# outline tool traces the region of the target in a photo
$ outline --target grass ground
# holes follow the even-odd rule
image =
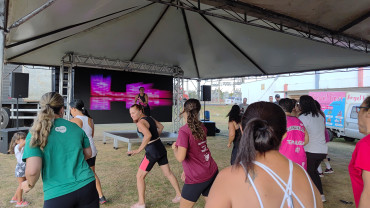
[[[104,194],[109,202],[102,206],[114,208],[129,207],[137,201],[137,197],[136,180],[135,176],[140,162],[144,153],[130,157],[126,156],[127,147],[127,143],[119,142],[119,150],[113,150],[113,140],[108,139],[107,144],[103,144],[102,140],[104,131],[118,130],[131,130],[135,129],[135,124],[102,124],[96,126],[95,141],[99,152],[97,157],[96,166],[96,171],[101,180]],[[356,143],[345,142],[343,139],[334,139],[334,141],[329,143],[329,153],[331,160],[331,164],[335,173],[326,175],[322,180],[324,190],[327,200],[324,204],[324,207],[331,208],[353,208],[356,206],[343,204],[339,200],[353,201],[352,191],[349,177],[347,167]],[[216,122],[216,126],[221,129],[221,133],[214,137],[209,137],[208,145],[215,160],[221,170],[229,165],[231,150],[226,147],[227,141],[227,119],[225,116],[232,106],[206,106],[206,110],[209,110],[211,114],[211,120]],[[178,204],[172,204],[171,199],[174,197],[175,193],[171,185],[162,174],[160,168],[156,165],[148,175],[146,181],[147,186],[146,193],[146,199],[147,207],[157,208],[174,207],[178,207]],[[0,154],[0,208],[15,207],[8,202],[14,194],[17,184],[14,174],[14,170],[16,162],[14,155],[10,155]],[[25,194],[25,198],[32,203],[30,207],[42,207],[43,203],[42,182],[41,179],[30,193]],[[181,188],[183,184],[180,179],[182,168],[181,164],[176,161],[169,145],[167,147],[169,162],[171,168],[178,180]],[[204,207],[204,199],[202,198],[197,202],[195,207]],[[165,123],[165,131],[171,131],[172,127],[171,123]],[[138,144],[131,147],[134,149],[138,147]]]

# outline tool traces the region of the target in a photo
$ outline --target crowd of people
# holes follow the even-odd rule
[[[182,164],[183,170],[181,177],[184,183],[182,190],[169,165],[167,151],[160,138],[164,126],[153,117],[146,115],[147,95],[140,89],[140,104],[135,104],[130,107],[130,115],[137,128],[138,135],[143,139],[138,149],[127,152],[127,156],[135,156],[145,149],[145,154],[139,166],[136,176],[138,195],[138,202],[131,208],[145,208],[145,178],[156,162],[176,192],[172,203],[180,203],[179,207],[193,207],[202,194],[205,199],[207,207],[274,207],[279,205],[283,207],[324,207],[322,203],[326,201],[320,178],[320,162],[327,158],[328,148],[325,137],[325,116],[313,98],[305,95],[300,97],[299,101],[286,98],[275,97],[279,103],[265,102],[258,102],[248,105],[246,98],[241,105],[234,105],[227,115],[229,133],[227,147],[233,146],[230,162],[230,166],[220,171],[207,145],[207,129],[199,119],[201,106],[198,99],[188,99],[184,104],[184,109],[181,114],[186,124],[179,129],[177,141],[173,143],[172,147],[176,160]],[[11,202],[16,203],[16,207],[28,206],[29,202],[23,200],[22,193],[30,191],[38,181],[42,171],[44,199],[44,208],[73,207],[98,207],[107,201],[103,193],[99,178],[95,172],[95,164],[97,152],[94,142],[94,123],[84,106],[83,101],[77,99],[69,103],[73,118],[69,121],[63,119],[65,107],[62,96],[54,92],[44,94],[39,102],[41,107],[28,135],[19,132],[14,135],[9,151],[15,154],[17,161],[15,174],[19,184]],[[357,145],[348,168],[350,174],[356,206],[361,207],[370,206],[369,194],[370,166],[367,162],[370,142],[370,96],[357,108],[360,132],[366,135]],[[330,165],[326,170],[333,171]]]

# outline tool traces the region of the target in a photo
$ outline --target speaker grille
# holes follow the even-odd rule
[[[204,101],[211,101],[211,85],[202,85],[201,88],[201,100]]]
[[[29,74],[25,73],[12,73],[11,93],[11,97],[14,98],[26,98],[28,97],[29,79]]]

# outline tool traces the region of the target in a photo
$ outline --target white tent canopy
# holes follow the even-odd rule
[[[212,0],[199,2],[195,1],[157,1],[135,0],[56,0],[52,1],[40,0],[31,1],[9,1],[6,25],[9,31],[6,36],[4,58],[6,62],[24,64],[54,66],[60,66],[62,57],[68,53],[128,61],[159,64],[182,67],[185,78],[198,78],[202,79],[277,74],[370,65],[369,41],[370,21],[369,15],[370,5],[368,0],[360,0],[352,7],[345,7],[347,0],[330,0],[326,6],[334,6],[338,11],[331,9],[323,10],[321,1],[285,0],[280,1],[264,0],[259,1],[245,0],[222,9],[220,5],[231,1]],[[291,26],[295,19],[299,22],[307,22],[326,32],[337,30],[339,35],[354,37],[364,43],[361,50],[353,50],[349,48],[332,45],[310,38],[299,36],[299,31],[288,34],[277,29],[265,29],[269,24],[279,21],[297,30],[302,26]],[[229,21],[233,16],[253,18],[242,13],[253,7],[257,6],[282,15],[280,20],[269,15],[265,16],[268,21],[256,19],[245,24],[240,21]],[[48,3],[43,10],[12,28],[13,24],[41,6]],[[204,12],[191,11],[198,5]],[[312,13],[303,14],[302,8],[307,8]],[[249,10],[248,15],[260,16]]]

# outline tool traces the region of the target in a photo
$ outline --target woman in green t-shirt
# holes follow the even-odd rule
[[[23,158],[26,163],[26,176],[27,180],[23,182],[22,187],[25,192],[30,191],[38,180],[42,170],[44,198],[44,208],[52,208],[87,207],[92,208],[99,207],[99,200],[97,191],[95,185],[95,178],[93,173],[84,159],[91,158],[91,150],[89,140],[84,131],[76,124],[63,119],[64,111],[64,98],[59,94],[54,92],[50,92],[43,95],[40,101],[41,108],[35,121],[26,139],[26,143]]]

